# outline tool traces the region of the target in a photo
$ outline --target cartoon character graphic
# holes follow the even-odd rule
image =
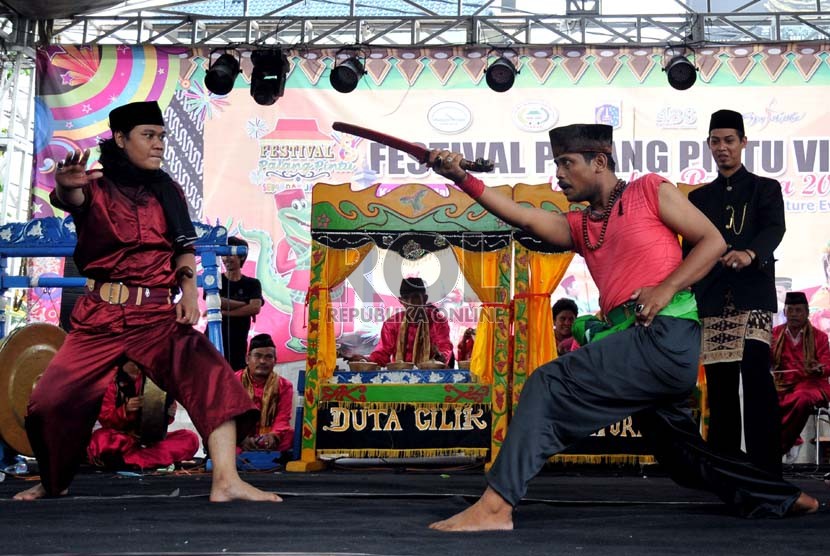
[[[297,353],[306,353],[306,339],[305,304],[310,278],[310,249],[311,239],[309,227],[310,217],[310,206],[302,189],[289,189],[273,195],[277,211],[277,218],[284,232],[284,237],[274,243],[270,234],[262,230],[245,229],[239,224],[237,232],[248,241],[258,243],[260,247],[256,263],[256,276],[262,284],[262,292],[266,302],[282,313],[289,315],[289,340],[285,343],[286,348]]]
[[[304,352],[306,348],[305,335],[305,301],[310,279],[310,205],[302,189],[289,189],[274,195],[278,219],[284,229],[284,237],[278,241],[275,250],[275,265],[278,273],[288,277],[287,285],[290,293],[292,304],[292,311],[290,319],[290,330],[291,338],[285,346],[297,352]]]

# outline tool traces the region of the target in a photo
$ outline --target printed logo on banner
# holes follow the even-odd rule
[[[796,123],[801,121],[806,117],[806,113],[787,110],[778,107],[777,99],[773,98],[767,106],[758,111],[749,111],[743,113],[744,121],[746,127],[758,127],[757,131],[764,130],[769,124],[782,124],[786,125]]]
[[[519,129],[528,132],[546,131],[555,126],[558,120],[558,113],[553,107],[542,101],[529,101],[518,105],[514,110],[513,115],[515,124]]]
[[[619,102],[617,103],[608,103],[595,107],[595,123],[609,125],[616,129],[618,129],[621,125],[621,107]]]
[[[458,134],[468,129],[472,122],[472,114],[469,108],[461,103],[453,101],[442,101],[432,106],[428,111],[427,118],[429,123],[436,131],[447,134]]]
[[[334,145],[331,137],[320,130],[316,118],[290,118],[284,117],[278,119],[273,130],[263,136],[257,129],[254,135],[261,135],[258,139],[259,159],[256,169],[250,173],[251,182],[261,187],[264,193],[277,193],[284,190],[300,189],[309,193],[313,183],[324,180],[339,179],[332,176],[349,175],[357,169],[356,162],[358,155],[353,143],[347,143],[344,139]]]
[[[698,118],[696,109],[689,107],[675,107],[669,106],[661,109],[656,116],[656,127],[664,129],[695,129],[697,126]]]

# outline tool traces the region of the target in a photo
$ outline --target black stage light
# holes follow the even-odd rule
[[[286,77],[290,67],[287,57],[280,49],[275,50],[259,50],[252,52],[251,59],[253,66],[251,74],[251,95],[257,104],[264,105],[273,105],[284,93]]]
[[[354,90],[357,86],[360,79],[366,72],[363,65],[357,57],[353,56],[341,62],[332,69],[330,75],[330,83],[333,88],[339,92],[344,93],[348,93]]]
[[[668,82],[673,89],[682,90],[689,89],[696,81],[696,68],[684,55],[675,55],[662,70],[666,72]]]
[[[487,68],[485,75],[487,85],[492,90],[498,92],[505,92],[513,86],[517,72],[516,68],[512,62],[504,56],[501,56]]]
[[[219,95],[227,95],[232,90],[237,76],[240,72],[240,64],[236,57],[228,53],[224,53],[215,60],[209,67],[204,80],[205,85],[210,92]]]

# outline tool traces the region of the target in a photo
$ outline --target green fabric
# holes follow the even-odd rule
[[[610,311],[605,320],[600,319],[593,315],[585,315],[577,318],[572,327],[572,332],[578,343],[582,345],[599,340],[610,334],[629,328],[636,323],[636,315],[635,311],[636,301],[631,301],[616,307]],[[682,291],[675,294],[669,304],[660,311],[658,315],[691,320],[699,323],[696,300],[693,293],[689,291]]]

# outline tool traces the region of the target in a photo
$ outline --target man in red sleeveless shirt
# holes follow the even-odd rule
[[[549,457],[590,434],[633,413],[640,413],[641,427],[660,463],[668,468],[673,479],[684,485],[711,490],[742,516],[799,514],[817,511],[818,501],[777,477],[732,454],[725,457],[710,449],[699,435],[697,426],[684,406],[697,378],[700,347],[700,329],[695,301],[688,287],[705,275],[727,248],[716,227],[671,184],[661,177],[650,173],[628,184],[615,176],[610,125],[572,125],[553,129],[550,134],[559,185],[569,202],[588,201],[586,209],[562,215],[520,205],[494,192],[462,169],[460,154],[435,150],[430,153],[429,163],[436,172],[453,180],[460,188],[501,219],[548,242],[581,253],[599,289],[605,323],[592,322],[583,338],[577,338],[582,347],[536,369],[523,389],[504,444],[487,476],[488,488],[473,506],[446,520],[432,524],[432,528],[449,531],[499,530],[513,528],[512,511],[525,493],[529,481],[537,474]],[[695,246],[683,260],[677,233]]]

